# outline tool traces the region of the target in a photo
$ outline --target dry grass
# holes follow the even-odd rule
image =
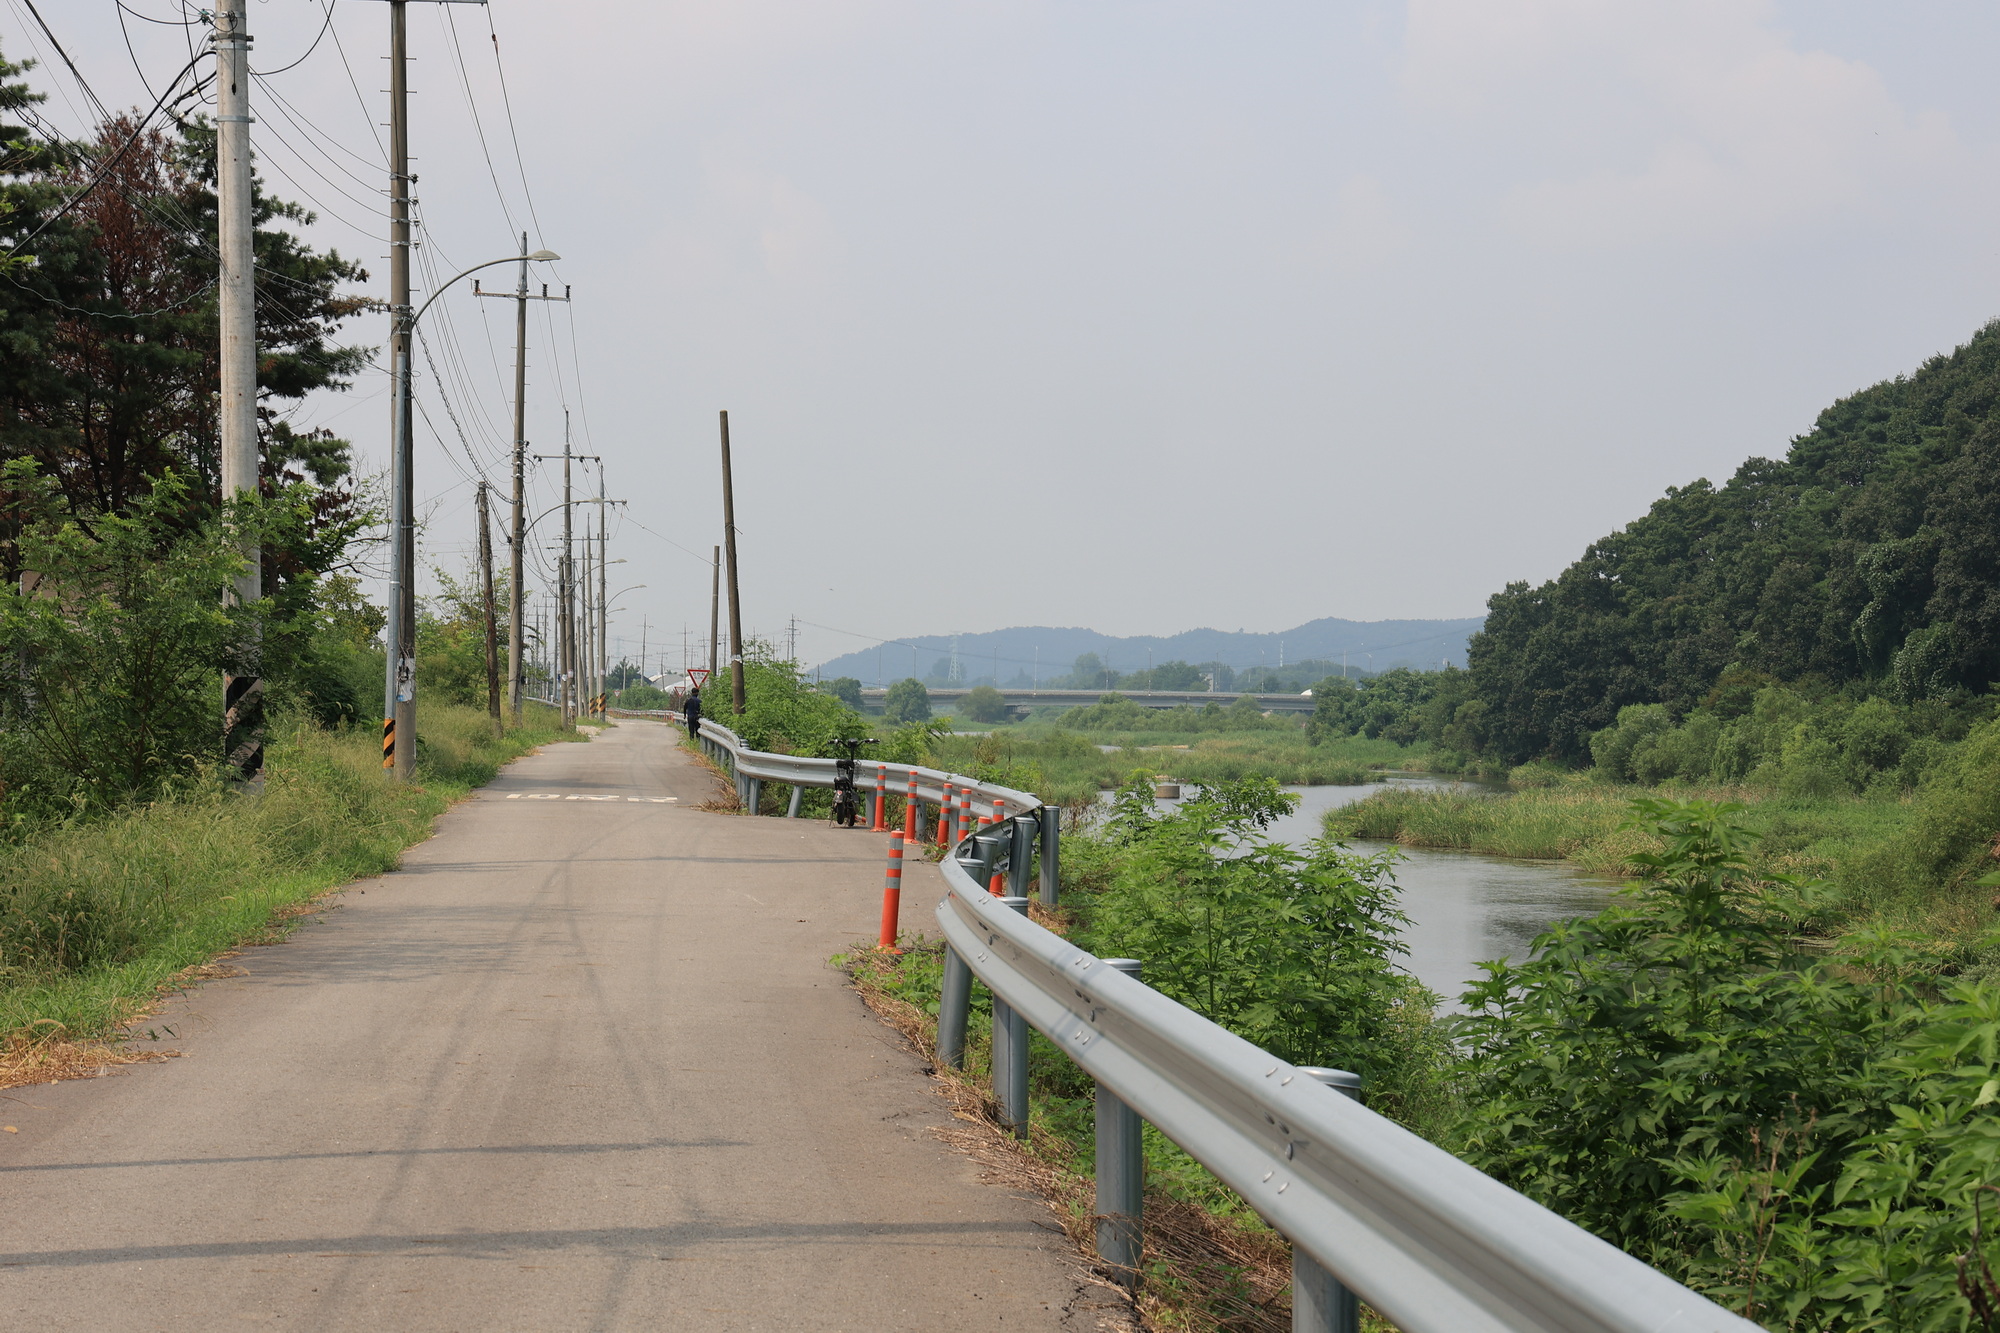
[[[116,1066],[158,1062],[179,1056],[181,1052],[169,1050],[135,1050],[113,1041],[72,1041],[55,1028],[46,1036],[37,1037],[28,1032],[13,1032],[0,1050],[0,1090],[73,1079],[105,1076]]]
[[[1135,1301],[1145,1329],[1216,1333],[1286,1333],[1290,1328],[1290,1246],[1270,1229],[1216,1216],[1187,1201],[1150,1191],[1145,1198],[1143,1266],[1150,1279]],[[987,1089],[936,1061],[934,1018],[882,987],[872,975],[876,951],[857,947],[851,955],[850,976],[868,1007],[906,1039],[928,1066],[940,1094],[950,1100],[957,1125],[940,1136],[981,1163],[988,1181],[1038,1191],[1080,1251],[1094,1254],[1094,1182],[1061,1166],[1070,1149],[1055,1135],[1036,1124],[1025,1144],[1005,1131]]]

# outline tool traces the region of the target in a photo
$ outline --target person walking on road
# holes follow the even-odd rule
[[[687,732],[690,737],[699,736],[699,727],[702,711],[700,690],[697,685],[689,691],[684,704],[684,716]]]

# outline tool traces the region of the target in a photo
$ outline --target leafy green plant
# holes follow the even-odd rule
[[[1121,788],[1102,836],[1110,846],[1109,871],[1082,905],[1079,941],[1096,952],[1143,958],[1147,983],[1239,1035],[1296,1064],[1336,1064],[1388,1089],[1408,1083],[1407,1052],[1394,1038],[1399,1008],[1429,1008],[1429,996],[1395,968],[1404,918],[1394,905],[1393,853],[1362,857],[1324,839],[1298,849],[1266,837],[1263,830],[1297,801],[1267,778],[1249,778],[1216,785],[1165,814],[1154,806],[1149,780],[1141,773]]]
[[[1835,960],[1805,956],[1793,940],[1790,920],[1762,909],[1746,860],[1755,837],[1728,803],[1634,801],[1636,820],[1663,848],[1630,858],[1651,877],[1595,917],[1559,925],[1537,939],[1531,961],[1487,963],[1487,978],[1465,995],[1466,1082],[1480,1091],[1456,1144],[1463,1155],[1490,1173],[1614,1241],[1647,1256],[1676,1250],[1678,1229],[1658,1203],[1674,1186],[1673,1159],[1747,1152],[1753,1135],[1812,1122],[1816,1144],[1831,1150],[1864,1134],[1880,1102],[1857,1080],[1905,1022],[1923,961],[1906,940],[1886,934]]]

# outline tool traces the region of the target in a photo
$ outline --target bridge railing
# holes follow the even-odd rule
[[[1030,919],[1024,889],[1032,833],[1055,826],[1035,796],[971,782],[978,795],[999,802],[1012,829],[976,828],[956,840],[941,865],[946,892],[936,911],[947,949],[937,1037],[939,1059],[962,1068],[972,979],[986,985],[993,999],[992,1070],[1002,1121],[1021,1135],[1028,1125],[1028,1027],[1038,1031],[1097,1082],[1097,1248],[1114,1270],[1134,1281],[1139,1267],[1143,1165],[1139,1120],[1150,1122],[1241,1196],[1294,1245],[1294,1330],[1358,1333],[1357,1295],[1407,1333],[1747,1333],[1758,1328],[1362,1105],[1355,1076],[1282,1061],[1141,982],[1137,960],[1098,958]],[[778,781],[800,786],[831,786],[833,761],[753,752],[727,727],[704,719],[703,742],[745,782]],[[920,801],[938,801],[953,774],[867,760],[868,770],[915,779]],[[1058,847],[1052,838],[1042,846],[1044,886],[1051,885]],[[996,896],[1001,871],[1014,892]]]

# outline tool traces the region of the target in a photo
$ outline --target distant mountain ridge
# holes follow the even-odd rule
[[[1291,664],[1310,659],[1338,662],[1344,652],[1351,666],[1379,671],[1400,665],[1436,668],[1442,662],[1465,665],[1468,637],[1482,626],[1483,617],[1362,622],[1328,617],[1269,634],[1196,629],[1169,636],[1118,637],[1076,627],[1015,627],[979,633],[913,636],[828,659],[816,668],[822,677],[852,676],[871,686],[929,674],[938,658],[950,656],[955,636],[962,673],[967,680],[995,677],[1008,681],[1018,675],[1043,680],[1068,673],[1077,657],[1093,652],[1105,666],[1125,673],[1176,660],[1197,664],[1219,662],[1240,670]]]

